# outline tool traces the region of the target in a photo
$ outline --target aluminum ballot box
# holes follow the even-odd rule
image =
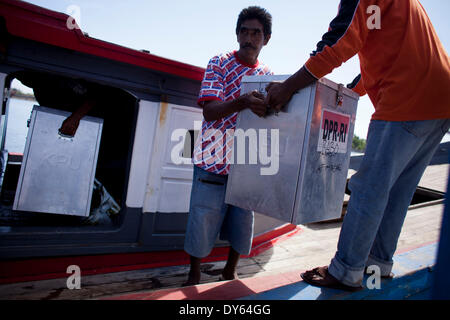
[[[72,113],[34,105],[31,117],[18,184],[13,206],[14,210],[38,212],[79,216],[88,216],[90,212],[90,207],[103,122],[102,119],[86,116],[81,121],[74,137],[63,137],[58,133],[62,122]]]
[[[324,78],[294,94],[287,106],[277,114],[272,112],[264,118],[260,118],[248,108],[239,113],[234,134],[234,147],[226,193],[226,203],[257,212],[292,224],[303,224],[339,218],[341,215],[351,151],[357,105],[359,94]],[[242,94],[255,90],[265,93],[265,88],[271,81],[284,81],[289,76],[249,76],[242,79]]]

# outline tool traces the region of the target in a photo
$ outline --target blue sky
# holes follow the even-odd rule
[[[269,65],[275,74],[292,74],[304,63],[337,12],[339,0],[262,0],[258,1],[234,0],[223,1],[199,0],[168,0],[164,1],[144,0],[29,0],[28,2],[53,10],[73,14],[72,6],[79,8],[80,28],[93,37],[132,48],[149,50],[153,54],[198,66],[205,67],[209,59],[216,54],[238,48],[235,32],[235,26],[238,14],[245,6],[258,5],[267,9],[273,15],[273,37],[260,54],[260,60]],[[450,0],[421,0],[444,46],[448,52],[450,44],[449,22]],[[355,134],[362,138],[366,137],[368,124],[374,109],[368,98],[364,97],[360,99],[357,115]],[[326,77],[336,82],[347,84],[359,73],[359,60],[355,57]]]

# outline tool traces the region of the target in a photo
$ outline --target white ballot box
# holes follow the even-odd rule
[[[257,117],[249,108],[239,113],[234,138],[233,154],[226,193],[226,203],[257,212],[292,224],[303,224],[333,219],[341,216],[352,143],[357,106],[359,95],[352,91],[324,78],[295,94],[287,105],[277,114],[272,112],[264,118]],[[242,94],[254,90],[264,91],[269,82],[286,80],[289,76],[249,76],[242,79]]]
[[[70,113],[40,106],[34,106],[29,127],[19,179],[13,206],[14,210],[81,216],[88,216],[90,212],[90,207],[103,122],[102,119],[86,116],[81,121],[74,137],[70,138],[61,136],[58,129]]]

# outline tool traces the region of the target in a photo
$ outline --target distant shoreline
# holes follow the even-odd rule
[[[30,101],[36,101],[36,100],[33,94],[29,94],[21,92],[16,89],[12,89],[10,94],[10,98],[25,100]]]

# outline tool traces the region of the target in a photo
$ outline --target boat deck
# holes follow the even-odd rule
[[[328,264],[335,253],[342,221],[332,221],[299,226],[297,229],[276,239],[272,247],[253,257],[241,259],[237,271],[240,279],[231,281],[219,282],[219,277],[225,261],[203,263],[201,285],[181,288],[182,283],[186,280],[189,269],[187,265],[147,269],[85,276],[81,276],[81,289],[71,291],[67,287],[67,278],[34,281],[0,285],[0,299],[6,300],[25,299],[29,300],[78,299],[149,299],[153,300],[164,299],[174,300],[181,299],[220,299],[259,298],[288,299],[294,297],[301,299],[330,297],[317,294],[303,296],[290,293],[289,297],[273,289],[307,287],[301,280],[300,273],[311,268]],[[410,255],[417,250],[426,250],[426,254],[422,256],[422,261],[416,266],[417,270],[425,268],[434,264],[435,251],[439,238],[444,205],[442,200],[410,207],[399,239],[396,258],[403,254]],[[449,164],[437,164],[428,166],[419,186],[445,192],[449,168]],[[406,275],[405,269],[396,265],[398,274]],[[258,295],[267,292],[275,292],[273,296],[267,295]]]

